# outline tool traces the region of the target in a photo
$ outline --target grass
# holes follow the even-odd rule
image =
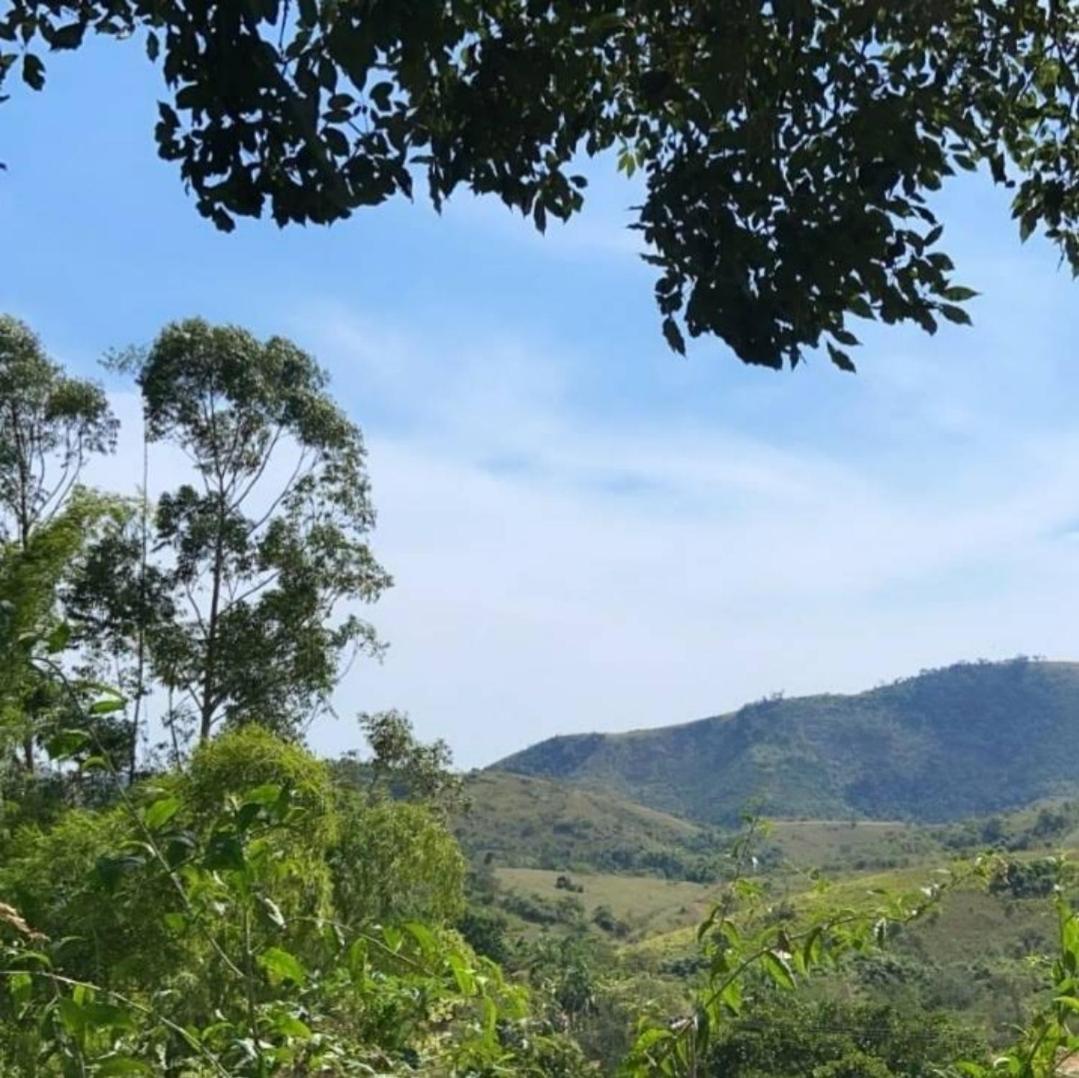
[[[572,874],[573,882],[584,887],[583,892],[574,895],[584,906],[589,922],[597,906],[607,906],[617,919],[629,927],[631,940],[668,932],[681,926],[693,926],[706,915],[717,892],[717,886],[643,876],[581,872]],[[505,889],[552,899],[570,893],[555,887],[559,872],[527,868],[502,868],[495,871],[498,882]]]

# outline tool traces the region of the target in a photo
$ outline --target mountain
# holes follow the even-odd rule
[[[573,782],[587,789],[610,792],[655,809],[712,824],[729,824],[751,803],[766,815],[786,817],[902,819],[939,822],[996,812],[1042,799],[1079,795],[1079,664],[1018,659],[1000,663],[963,663],[911,677],[861,694],[766,699],[731,713],[676,726],[618,734],[588,734],[553,737],[493,764],[493,770]]]
[[[473,808],[457,815],[452,826],[463,848],[474,862],[491,855],[495,864],[540,869],[588,869],[610,872],[638,871],[682,878],[692,877],[716,851],[716,836],[705,827],[607,793],[547,779],[498,771],[483,771],[469,775],[464,790]]]

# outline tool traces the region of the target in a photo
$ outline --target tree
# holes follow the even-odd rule
[[[463,779],[452,771],[452,753],[443,739],[424,744],[417,740],[408,716],[395,710],[371,714],[362,714],[359,718],[361,729],[372,752],[371,759],[364,769],[369,775],[369,800],[378,800],[390,796],[421,802],[441,811],[464,808]]]
[[[65,524],[61,518],[69,506],[85,463],[91,455],[111,452],[115,448],[118,425],[101,387],[89,381],[71,378],[50,358],[28,326],[10,316],[0,314],[0,543],[16,548],[7,552],[8,572],[17,576],[28,591],[12,597],[24,614],[33,608],[36,626],[51,610],[58,597],[60,574],[69,567],[81,543],[63,543],[64,538],[80,539],[72,533],[71,520],[86,522],[89,502],[78,505]],[[34,769],[33,716],[26,714],[23,759],[27,771]],[[21,707],[33,707],[32,699],[23,696]],[[47,556],[59,549],[59,560]]]
[[[39,340],[26,325],[9,315],[0,315],[0,540],[14,542],[25,549],[35,528],[55,516],[65,505],[89,456],[114,451],[118,426],[101,387],[89,381],[70,378],[46,354]]]
[[[223,229],[269,210],[278,223],[329,223],[400,193],[410,197],[421,175],[437,208],[460,186],[495,195],[544,229],[549,216],[566,220],[582,207],[585,179],[574,172],[579,156],[614,152],[623,171],[644,170],[646,190],[636,220],[659,274],[655,293],[669,345],[683,351],[685,335],[717,334],[746,362],[780,368],[823,344],[838,367],[851,370],[849,316],[916,323],[933,333],[940,319],[968,322],[963,302],[974,294],[952,280],[952,261],[938,246],[942,230],[925,197],[958,170],[987,169],[995,181],[1015,188],[1013,210],[1023,238],[1040,228],[1079,270],[1079,3],[1032,0],[923,0],[895,5],[868,0],[784,0],[774,3],[701,4],[692,0],[456,0],[450,3],[343,4],[335,0],[229,0],[11,0],[0,29],[0,77],[16,69],[34,90],[46,81],[39,48],[77,49],[89,33],[118,38],[139,34],[169,87],[155,131],[160,156],[177,163],[199,211]]]
[[[69,643],[70,627],[62,617],[61,588],[80,554],[123,509],[116,501],[76,488],[61,509],[31,531],[25,542],[0,542],[0,748],[13,735],[21,741],[24,769],[33,772],[35,743],[62,729],[83,725],[78,695],[86,686],[77,679],[61,683],[55,657]],[[90,716],[97,749],[121,757],[126,751],[130,733],[125,724],[107,713]]]
[[[169,615],[155,618],[147,632],[154,672],[166,688],[187,698],[202,741],[221,720],[241,724],[254,721],[292,735],[327,703],[345,657],[352,651],[379,652],[374,629],[344,605],[375,600],[391,580],[374,559],[366,540],[374,521],[361,434],[327,395],[325,375],[310,356],[282,337],[260,342],[244,330],[192,320],[167,326],[150,348],[138,370],[148,439],[179,446],[191,462],[197,479],[161,496],[155,514],[155,539],[168,603],[155,586],[154,602]],[[97,592],[108,617],[115,617],[117,594]],[[128,543],[126,576],[135,577],[137,544]]]

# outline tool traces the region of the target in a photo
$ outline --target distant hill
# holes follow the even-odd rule
[[[765,814],[784,817],[905,819],[942,822],[1018,807],[1039,799],[1079,795],[1079,664],[1019,659],[1001,663],[965,663],[929,672],[860,694],[768,699],[727,714],[680,725],[620,734],[588,734],[554,737],[492,765],[495,770],[568,781],[589,789],[611,792],[651,808],[714,824],[730,824],[747,804],[755,802]]]
[[[681,878],[692,877],[706,859],[713,860],[720,846],[707,828],[612,795],[546,779],[486,770],[467,777],[465,792],[474,807],[453,820],[454,830],[466,853],[476,862],[490,855],[496,864],[541,869],[563,869],[650,873]]]

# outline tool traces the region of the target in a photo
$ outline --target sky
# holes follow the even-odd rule
[[[552,734],[658,726],[724,712],[773,692],[853,691],[956,660],[1027,654],[1079,659],[1079,306],[1071,277],[1043,240],[1020,245],[1003,194],[978,177],[959,179],[938,200],[959,281],[983,293],[971,306],[974,328],[946,326],[932,339],[915,329],[867,328],[853,377],[817,358],[791,373],[743,367],[720,342],[697,342],[683,360],[665,348],[635,233],[626,229],[636,192],[606,161],[594,164],[587,213],[542,237],[499,205],[459,196],[440,218],[422,203],[392,202],[329,228],[279,230],[269,221],[246,222],[226,237],[198,216],[171,165],[157,160],[152,138],[159,84],[138,45],[103,44],[52,59],[43,95],[19,91],[0,110],[0,309],[30,322],[54,357],[74,372],[104,378],[97,364],[107,349],[149,342],[166,322],[193,315],[293,338],[330,371],[334,395],[364,430],[379,520],[372,544],[396,584],[367,614],[389,646],[384,662],[355,665],[336,692],[337,718],[318,722],[312,744],[327,754],[359,747],[354,714],[392,706],[408,711],[421,738],[445,737],[461,767],[481,766]],[[126,423],[120,453],[94,468],[93,481],[127,491],[137,484],[138,407],[130,386],[110,381],[115,407]]]

